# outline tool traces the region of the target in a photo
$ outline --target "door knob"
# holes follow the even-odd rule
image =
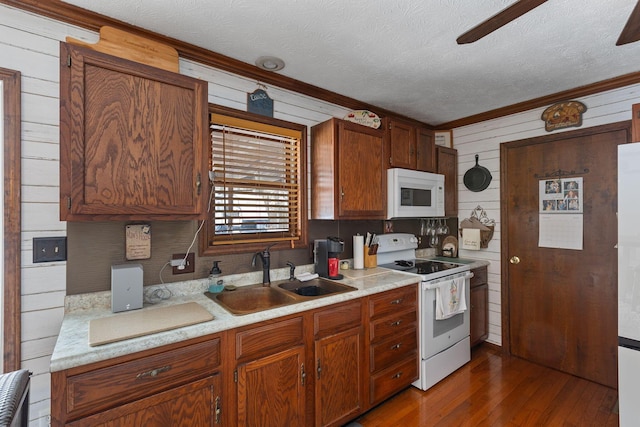
[[[520,261],[519,257],[515,256],[512,256],[509,261],[512,264],[519,264],[520,262]]]

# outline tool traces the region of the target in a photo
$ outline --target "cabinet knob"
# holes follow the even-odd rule
[[[512,256],[509,261],[510,263],[515,265],[520,263],[520,258],[517,256]]]

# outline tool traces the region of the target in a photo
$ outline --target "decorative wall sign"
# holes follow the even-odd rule
[[[434,134],[435,144],[439,146],[443,146],[451,148],[453,148],[452,143],[452,131],[450,130],[446,130],[444,131],[435,131]]]
[[[134,225],[126,225],[125,229],[126,243],[126,259],[130,260],[149,259],[151,256],[151,228],[149,224],[138,224]]]
[[[367,110],[355,110],[348,113],[344,118],[344,120],[356,123],[376,129],[380,127],[381,121],[378,115],[374,113]]]
[[[265,90],[261,89],[257,89],[252,93],[247,93],[247,111],[249,112],[258,114],[270,117],[273,117],[274,111],[274,107],[273,100],[269,96]]]
[[[582,114],[587,111],[587,107],[582,102],[576,101],[570,101],[568,102],[558,103],[551,106],[544,110],[541,116],[541,120],[545,121],[545,130],[548,132],[569,127],[580,127],[582,124]]]

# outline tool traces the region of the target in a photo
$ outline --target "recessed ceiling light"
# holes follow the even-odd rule
[[[279,58],[271,56],[262,56],[257,59],[255,63],[258,67],[268,71],[277,71],[282,70],[285,66],[284,61]]]

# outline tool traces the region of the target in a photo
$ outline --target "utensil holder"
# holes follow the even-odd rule
[[[377,267],[377,256],[376,254],[372,255],[369,255],[369,246],[365,245],[364,248],[364,267],[367,268],[373,268]]]

